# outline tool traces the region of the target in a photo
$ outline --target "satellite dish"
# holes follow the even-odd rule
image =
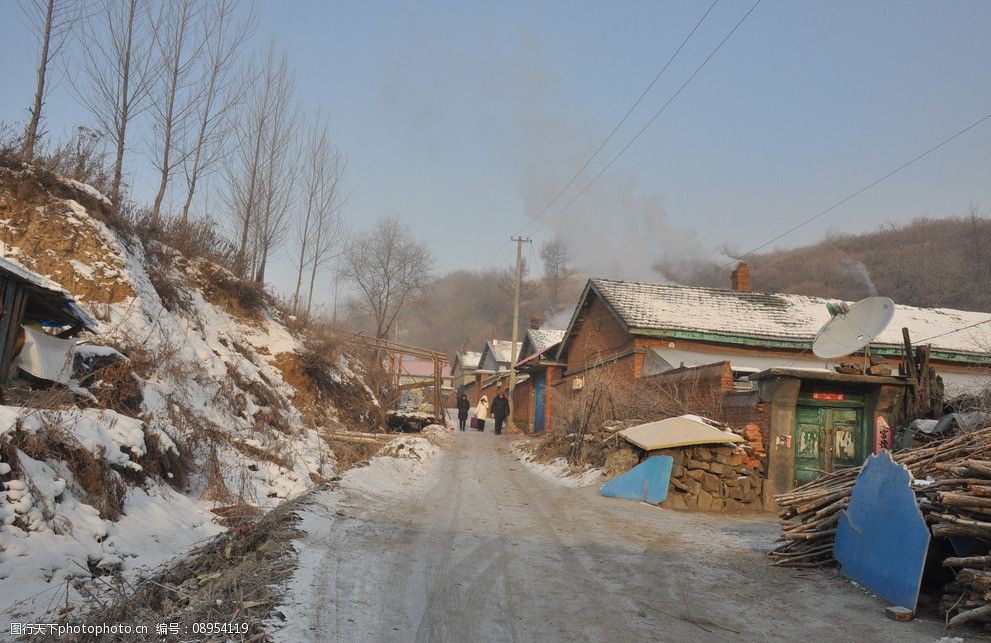
[[[834,317],[822,327],[813,343],[813,353],[818,357],[824,359],[834,359],[846,356],[856,352],[870,343],[885,329],[893,317],[895,305],[891,299],[886,297],[871,297],[856,302],[847,308],[843,305],[827,305]]]

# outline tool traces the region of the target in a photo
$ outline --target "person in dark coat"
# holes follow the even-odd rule
[[[503,390],[500,388],[497,395],[494,399],[491,406],[492,413],[495,421],[495,434],[500,435],[502,431],[502,427],[505,420],[509,414],[509,402]]]
[[[462,392],[457,399],[457,404],[459,427],[459,431],[465,431],[471,405],[466,394]]]

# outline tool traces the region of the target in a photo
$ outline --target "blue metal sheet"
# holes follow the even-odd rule
[[[600,495],[640,501],[656,504],[663,502],[667,496],[673,462],[673,458],[669,456],[651,456],[637,466],[605,483],[600,490]]]
[[[930,539],[930,534],[911,486],[911,475],[905,467],[893,462],[888,451],[869,457],[855,484],[848,508],[841,514],[834,543],[834,556],[840,564],[842,573],[886,601],[915,611]]]

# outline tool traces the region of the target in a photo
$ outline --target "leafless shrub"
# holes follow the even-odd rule
[[[201,495],[201,498],[225,504],[229,504],[234,501],[235,497],[227,486],[220,461],[217,452],[217,446],[211,444],[203,467],[203,472],[206,477],[206,485]]]
[[[154,474],[174,488],[180,490],[184,490],[188,482],[194,456],[191,450],[186,445],[185,441],[181,440],[176,436],[169,436],[176,446],[176,451],[164,446],[157,432],[145,432],[146,454],[138,460],[140,465],[148,472]]]

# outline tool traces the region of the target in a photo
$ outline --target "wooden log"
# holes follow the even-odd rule
[[[978,620],[982,620],[991,618],[991,604],[987,604],[973,609],[962,612],[950,619],[947,623],[947,628],[952,628]]]
[[[784,534],[784,538],[791,540],[813,540],[830,536],[835,536],[836,529],[827,530],[808,533],[788,534]]]
[[[959,571],[956,578],[956,582],[969,588],[984,593],[991,591],[991,572],[968,568]]]
[[[972,556],[968,557],[949,557],[943,560],[943,566],[950,567],[979,567],[991,565],[991,556]]]
[[[977,460],[969,460],[962,464],[968,469],[988,478],[991,478],[991,463]]]
[[[354,436],[342,434],[325,434],[325,439],[333,441],[338,441],[363,444],[372,444],[380,446],[384,445],[385,441],[378,439],[369,438],[361,436]]]

